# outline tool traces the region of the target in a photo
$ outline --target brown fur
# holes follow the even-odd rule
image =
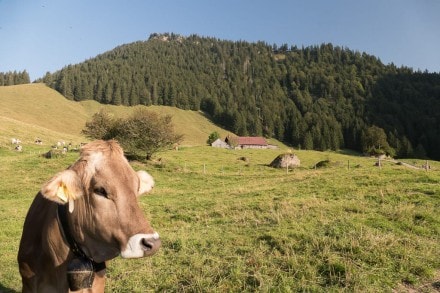
[[[56,191],[61,181],[70,190],[74,190],[75,196],[75,207],[72,213],[68,213],[69,228],[74,239],[88,256],[98,262],[110,260],[120,254],[127,244],[128,238],[137,233],[152,233],[153,230],[143,215],[136,200],[140,190],[141,180],[137,174],[131,167],[123,155],[123,151],[115,141],[97,141],[86,145],[82,148],[79,159],[65,171],[56,175],[44,185],[33,201],[25,220],[18,256],[19,269],[22,277],[23,292],[68,292],[66,272],[67,265],[73,256],[69,246],[62,234],[57,214],[57,203],[64,202],[56,197]],[[105,270],[96,273],[92,289],[83,292],[104,292],[105,278]],[[108,193],[108,199],[93,193],[96,188],[105,188]]]

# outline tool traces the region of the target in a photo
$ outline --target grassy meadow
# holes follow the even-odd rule
[[[440,162],[430,161],[431,169],[427,171],[384,161],[381,168],[374,166],[376,160],[342,152],[323,152],[292,150],[301,159],[301,167],[293,170],[275,169],[267,166],[276,156],[289,150],[282,144],[277,150],[228,150],[211,148],[203,145],[210,131],[205,126],[206,136],[185,137],[189,143],[177,150],[158,152],[150,163],[132,162],[133,168],[148,170],[156,180],[156,186],[152,194],[140,198],[140,206],[162,238],[162,249],[152,258],[125,260],[117,257],[108,264],[106,292],[370,292],[437,292],[440,286]],[[7,116],[5,109],[0,109],[1,126],[0,131],[0,252],[0,292],[13,292],[22,290],[16,259],[23,221],[30,203],[42,184],[57,172],[64,169],[77,158],[78,153],[70,152],[64,157],[49,160],[39,156],[49,147],[33,145],[31,139],[36,130],[47,133],[47,141],[71,135],[71,139],[80,141],[85,139],[78,133],[65,132],[30,121]],[[15,133],[19,130],[30,139],[21,153],[13,151],[8,131]],[[69,102],[85,116],[84,122],[96,110]],[[330,164],[322,168],[314,168],[316,162],[329,160]],[[3,124],[8,118],[17,130],[8,130]],[[181,118],[189,128],[195,128],[189,118]],[[405,162],[420,166],[426,161],[406,160]],[[0,103],[4,103],[0,87]]]

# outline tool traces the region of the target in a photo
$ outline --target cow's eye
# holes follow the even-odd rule
[[[94,189],[94,193],[100,196],[106,197],[107,199],[107,194],[106,190],[102,187],[98,187]]]

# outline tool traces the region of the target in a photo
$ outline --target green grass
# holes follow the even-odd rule
[[[253,292],[257,291],[290,292],[397,292],[413,290],[433,293],[440,284],[440,183],[440,163],[432,161],[430,172],[418,170],[384,161],[382,168],[374,167],[375,160],[344,152],[294,151],[301,159],[301,167],[293,170],[276,169],[266,166],[279,154],[289,150],[282,144],[278,150],[224,150],[203,146],[210,132],[218,129],[200,113],[164,107],[150,107],[173,116],[179,133],[185,133],[184,146],[177,151],[166,151],[155,154],[153,163],[132,162],[134,169],[147,169],[156,180],[156,187],[151,195],[140,198],[140,206],[161,236],[163,245],[156,256],[144,259],[126,260],[117,258],[108,265],[107,292],[145,292],[149,291],[186,292]],[[21,284],[16,259],[23,222],[31,202],[43,183],[60,170],[64,169],[77,158],[78,153],[69,153],[64,157],[49,160],[40,156],[57,140],[71,141],[75,144],[85,140],[79,132],[91,115],[103,107],[116,116],[130,114],[133,108],[100,105],[93,101],[70,102],[42,84],[0,87],[0,249],[0,292],[21,291]],[[13,136],[24,142],[24,152],[14,152],[10,140]],[[36,136],[47,142],[43,147],[32,144]],[[317,163],[327,160],[328,164],[321,168],[313,168]],[[424,161],[407,160],[420,166]],[[37,107],[33,104],[36,99],[41,103]]]
[[[277,291],[310,291],[315,292],[342,291],[381,292],[401,288],[432,288],[440,268],[440,217],[438,212],[440,200],[440,163],[431,161],[433,169],[429,172],[412,169],[386,162],[380,170],[372,159],[329,152],[295,151],[301,160],[302,167],[288,172],[268,167],[269,162],[285,150],[227,150],[204,147],[186,147],[176,151],[167,151],[157,154],[154,161],[145,165],[138,162],[132,163],[135,169],[147,169],[158,182],[153,193],[140,199],[140,205],[162,238],[163,245],[158,255],[147,259],[125,260],[118,258],[109,263],[107,288],[109,292],[184,291],[230,292]],[[4,182],[0,185],[1,215],[0,248],[3,254],[0,264],[1,287],[20,290],[20,281],[15,259],[23,221],[28,207],[34,195],[44,181],[74,160],[77,154],[71,152],[67,157],[54,160],[43,159],[35,154],[17,153],[1,148],[0,155],[0,171]],[[327,159],[332,163],[326,168],[314,169],[314,163]],[[247,162],[240,160],[245,155]],[[352,167],[348,170],[348,160]]]

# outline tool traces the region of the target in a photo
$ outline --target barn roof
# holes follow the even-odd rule
[[[262,145],[267,146],[268,144],[264,137],[238,137],[238,145]]]

